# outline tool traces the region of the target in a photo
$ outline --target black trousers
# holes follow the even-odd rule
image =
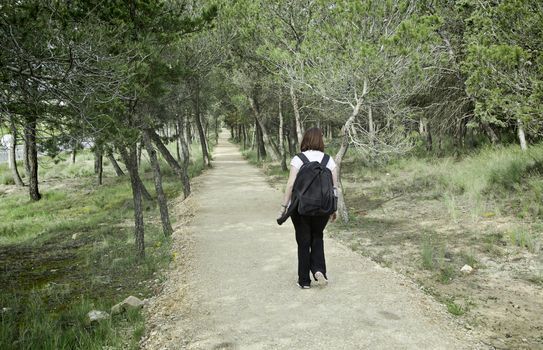
[[[329,216],[308,216],[300,215],[295,211],[291,217],[295,229],[296,239],[298,247],[298,283],[301,285],[310,285],[311,281],[310,276],[310,271],[313,275],[318,271],[322,272],[326,278],[326,269],[323,239],[323,231],[327,224]]]

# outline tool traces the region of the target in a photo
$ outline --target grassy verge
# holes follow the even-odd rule
[[[386,166],[370,168],[362,166],[355,153],[350,156],[345,163],[344,173],[348,181],[370,181],[379,180],[380,194],[385,197],[418,192],[430,197],[440,198],[450,209],[449,213],[454,220],[458,207],[457,202],[461,200],[471,203],[471,213],[474,217],[481,216],[490,216],[505,212],[513,213],[518,216],[533,219],[543,217],[543,204],[541,200],[543,193],[543,181],[541,177],[543,170],[543,144],[531,146],[527,152],[523,152],[515,145],[504,147],[483,149],[459,159],[450,157],[438,158],[404,158]]]
[[[47,158],[40,159],[40,176],[43,199],[38,202],[29,202],[26,190],[15,190],[9,186],[0,187],[0,259],[1,263],[0,286],[0,349],[79,349],[138,348],[138,342],[145,329],[145,320],[139,312],[126,313],[93,325],[86,324],[86,314],[93,309],[109,311],[110,307],[132,294],[142,299],[157,293],[161,282],[161,272],[171,260],[169,239],[162,235],[158,210],[153,203],[145,203],[145,230],[146,258],[140,264],[134,260],[133,218],[133,205],[130,185],[127,177],[115,177],[113,170],[106,160],[104,186],[96,186],[93,174],[93,156],[87,151],[78,155],[75,165],[69,160],[54,161]],[[182,186],[169,167],[162,162],[165,192],[168,198],[173,199],[182,193]],[[141,170],[145,185],[150,192],[154,192],[151,169],[144,155]],[[194,160],[190,167],[190,175],[195,176],[202,171],[201,153],[195,143],[193,147]],[[0,178],[6,179],[10,174],[4,165],[0,165]]]

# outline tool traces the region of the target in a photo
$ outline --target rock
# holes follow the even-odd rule
[[[144,304],[145,303],[138,298],[133,296],[130,296],[126,298],[126,299],[119,303],[115,305],[111,308],[111,313],[114,314],[119,314],[127,310],[138,309],[142,308]]]
[[[463,266],[460,271],[465,274],[471,274],[473,272],[473,268],[469,265],[467,265],[467,264]]]
[[[123,305],[124,305],[126,309],[137,308],[142,308],[144,304],[139,298],[133,296],[129,296],[123,301]]]
[[[125,310],[122,307],[122,303],[118,303],[112,307],[110,311],[112,315],[116,315],[121,313]]]
[[[107,312],[98,310],[92,310],[88,312],[87,317],[87,323],[90,324],[97,322],[99,322],[105,319],[108,319],[110,316]]]

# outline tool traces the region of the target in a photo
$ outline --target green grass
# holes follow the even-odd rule
[[[82,298],[59,313],[50,312],[47,301],[43,297],[40,292],[36,291],[23,303],[19,300],[12,300],[4,297],[1,301],[3,305],[16,305],[12,310],[3,313],[1,318],[0,345],[2,349],[102,349],[108,347],[118,349],[123,348],[138,349],[138,332],[144,324],[144,317],[138,312],[132,312],[91,325],[86,320],[88,311],[94,309],[105,309],[108,304],[101,304]]]
[[[536,234],[532,233],[528,227],[524,226],[519,226],[509,231],[509,236],[511,244],[519,247],[524,248],[533,253],[537,253],[540,249],[539,239],[538,241]]]
[[[144,282],[162,278],[159,273],[174,258],[170,251],[170,239],[163,235],[155,203],[145,203],[145,234],[146,256],[142,261],[136,261],[133,232],[133,201],[128,177],[116,177],[109,163],[104,162],[104,185],[96,186],[91,152],[79,152],[76,164],[71,164],[71,159],[55,161],[44,157],[40,159],[40,180],[46,182],[42,189],[43,200],[31,202],[25,190],[8,193],[4,190],[0,191],[0,256],[3,262],[0,277],[0,308],[9,308],[0,314],[0,349],[71,349],[138,348],[138,342],[145,329],[145,320],[138,311],[124,314],[92,326],[85,324],[86,313],[94,308],[109,312],[110,307],[131,294],[142,299],[154,293],[153,285]],[[171,200],[182,193],[182,186],[167,165],[161,159],[165,193]],[[189,173],[194,177],[202,171],[201,153],[195,143]],[[141,174],[147,188],[153,195],[154,189],[151,170],[144,157]],[[11,175],[3,164],[0,168],[0,177]]]
[[[343,172],[345,179],[355,183],[375,180],[376,186],[372,189],[378,196],[391,197],[401,194],[413,194],[442,201],[448,211],[452,222],[458,222],[462,216],[462,211],[466,210],[474,221],[484,217],[499,215],[506,213],[534,222],[543,218],[543,143],[531,146],[525,153],[516,145],[504,146],[475,150],[461,158],[447,157],[437,158],[405,157],[383,166],[365,166],[355,151],[349,153],[344,163]],[[349,193],[347,189],[346,197],[349,201]]]
[[[475,268],[479,267],[479,263],[474,254],[473,251],[469,251],[471,252],[461,252],[460,255],[462,264],[466,264],[474,268]]]
[[[446,306],[449,313],[456,316],[460,316],[466,313],[466,308],[465,308],[460,305],[456,303],[452,300],[447,300],[445,303]]]
[[[433,270],[434,268],[434,248],[430,241],[428,240],[424,240],[421,250],[422,267],[427,270]]]
[[[241,152],[243,157],[248,160],[250,164],[258,166],[260,166],[265,162],[270,160],[266,158],[262,159],[262,157],[259,161],[258,157],[257,152],[256,150],[252,150],[250,148],[243,150],[242,148]]]
[[[457,266],[452,259],[446,259],[447,252],[445,241],[437,238],[436,233],[428,233],[422,238],[421,249],[421,265],[423,269],[430,271],[435,271],[435,279],[441,283],[446,284],[451,283],[457,276]]]

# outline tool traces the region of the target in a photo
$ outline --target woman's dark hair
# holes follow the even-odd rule
[[[309,150],[316,150],[324,152],[323,134],[321,128],[314,127],[307,130],[304,134],[300,147],[302,152]]]

